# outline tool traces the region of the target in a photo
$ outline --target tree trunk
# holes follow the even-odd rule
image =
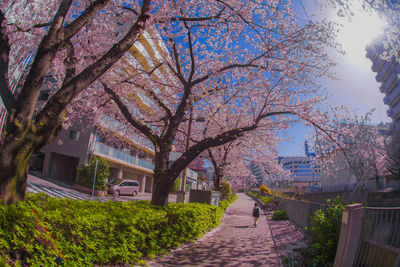
[[[218,169],[216,169],[214,175],[215,175],[214,182],[214,189],[217,191],[221,191],[221,180],[223,175],[221,173]]]
[[[154,205],[161,206],[165,206],[168,202],[169,190],[171,186],[171,184],[169,181],[169,177],[167,176],[167,172],[161,173],[159,172],[154,174],[154,180],[152,194],[151,204]]]
[[[34,141],[21,137],[17,139],[12,139],[5,137],[2,145],[2,149],[0,152],[0,197],[2,200],[3,204],[16,203],[17,201],[24,200],[25,196],[27,174],[30,158],[35,151],[37,146]]]
[[[155,166],[153,178],[154,179],[153,184],[151,204],[159,206],[165,206],[168,202],[168,198],[170,187],[175,179],[170,178],[168,172],[169,162],[170,148],[164,148],[155,152]]]
[[[9,114],[3,136],[3,142],[0,147],[0,197],[4,204],[15,203],[20,200],[24,200],[27,181],[27,175],[30,159],[33,154],[46,144],[51,142],[54,137],[60,132],[65,113],[64,111],[57,117],[53,117],[50,121],[46,121],[43,126],[39,128],[27,121],[17,120],[10,114]]]

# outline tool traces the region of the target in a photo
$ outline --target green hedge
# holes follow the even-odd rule
[[[227,201],[221,201],[219,206],[213,206],[197,203],[170,203],[163,208],[151,205],[148,201],[128,202],[115,202],[109,201],[105,203],[79,200],[52,198],[44,194],[28,194],[27,200],[11,205],[0,205],[0,266],[9,265],[19,265],[50,266],[57,265],[55,259],[61,255],[46,233],[48,231],[65,258],[64,265],[69,266],[87,266],[107,264],[122,264],[140,262],[142,258],[164,253],[168,250],[178,247],[181,243],[193,240],[218,225],[228,205]],[[43,223],[44,228],[34,214],[33,209]]]
[[[250,190],[248,193],[248,194],[252,195],[260,199],[264,204],[268,204],[273,202],[272,197],[268,196],[263,196],[259,194],[251,192]]]

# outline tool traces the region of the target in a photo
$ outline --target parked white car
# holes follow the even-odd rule
[[[138,194],[139,190],[139,183],[138,181],[130,180],[114,180],[116,181],[112,181],[116,184],[111,183],[110,188],[111,193],[116,197],[118,197],[120,195],[126,195],[135,196]]]

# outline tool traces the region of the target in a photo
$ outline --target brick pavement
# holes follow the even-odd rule
[[[260,217],[257,228],[252,228],[253,220],[251,215],[254,202],[251,198],[244,194],[238,194],[238,199],[228,209],[221,225],[216,229],[195,243],[185,245],[171,253],[170,255],[148,262],[149,266],[250,266],[279,266],[279,262],[269,226],[265,216]]]

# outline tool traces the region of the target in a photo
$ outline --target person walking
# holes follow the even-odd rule
[[[257,227],[257,222],[260,216],[260,208],[256,202],[253,209],[253,213],[254,223],[253,227]]]

